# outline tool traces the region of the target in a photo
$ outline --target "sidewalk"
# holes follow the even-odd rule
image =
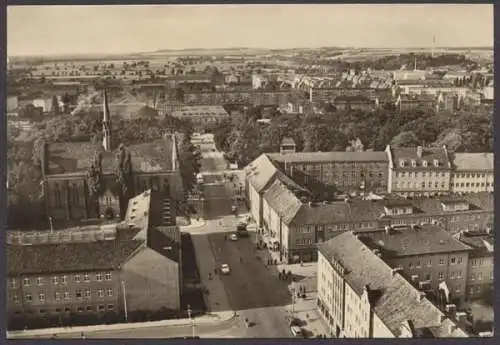
[[[6,332],[7,339],[33,337],[37,336],[57,334],[57,335],[73,333],[90,333],[100,331],[107,331],[131,329],[165,326],[169,326],[173,327],[178,326],[186,326],[191,325],[191,320],[187,318],[182,319],[177,319],[156,321],[136,323],[125,323],[106,325],[80,326],[61,328],[52,328]],[[196,320],[196,324],[200,325],[213,324],[229,320],[236,316],[233,311],[222,311],[224,312],[213,313],[194,318]]]
[[[305,322],[305,324],[302,328],[308,332],[310,337],[313,337],[319,335],[326,335],[330,334],[329,328],[326,322],[324,321],[316,307],[316,299],[317,295],[314,291],[314,293],[308,293],[306,299],[299,298],[297,299],[293,308],[295,317]],[[286,308],[291,312],[292,307],[290,305]]]

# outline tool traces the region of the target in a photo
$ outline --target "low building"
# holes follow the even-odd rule
[[[436,105],[436,96],[423,94],[421,95],[408,95],[400,94],[397,99],[395,103],[396,108],[400,111],[405,111],[417,109],[434,110]]]
[[[181,119],[187,119],[193,122],[196,127],[202,127],[209,124],[214,124],[230,117],[226,110],[221,106],[217,106],[211,105],[209,106],[186,106],[177,110],[172,111],[171,114],[174,117]]]
[[[317,285],[318,293],[317,302],[320,313],[330,327],[331,336],[338,338],[433,338],[468,337],[467,333],[429,300],[424,293],[416,288],[387,264],[350,231],[339,235],[333,239],[319,246],[319,253],[317,277]]]
[[[293,138],[288,137],[284,137],[281,142],[280,147],[280,154],[296,153],[296,144]]]
[[[420,146],[411,148],[394,148],[388,145],[386,151],[389,160],[388,193],[393,193],[405,196],[416,196],[421,195],[425,196],[446,194],[450,192],[450,181],[453,167],[450,156],[445,146],[438,149],[424,147]]]
[[[157,193],[147,191],[131,200],[124,223],[117,225],[115,229],[95,232],[82,231],[71,234],[60,234],[48,231],[21,235],[31,237],[30,242],[18,237],[7,246],[8,269],[7,306],[10,323],[18,327],[37,319],[44,319],[45,327],[93,321],[98,322],[111,322],[134,317],[134,313],[167,309],[177,316],[180,312],[181,276],[180,232],[175,223],[175,217],[171,212],[168,199]]]
[[[278,154],[268,154],[269,157],[277,163],[284,172],[298,183],[305,186],[321,184],[320,185],[333,186],[339,190],[345,192],[359,192],[370,191],[380,193],[387,192],[388,171],[388,159],[385,152],[298,152],[284,155]]]
[[[460,241],[473,248],[469,255],[467,274],[466,279],[467,279],[466,286],[467,284],[466,296],[468,300],[481,299],[486,299],[492,295],[494,287],[494,239],[492,231],[492,226],[485,231],[484,230],[476,231],[463,231],[457,236]]]
[[[474,193],[488,191],[493,191],[494,187],[494,178],[495,174],[494,167],[494,153],[453,153],[453,164],[454,168],[451,177],[451,191],[455,193]]]
[[[388,226],[384,229],[376,229],[372,231],[361,231],[357,233],[359,239],[372,250],[376,252],[389,266],[395,269],[400,269],[402,274],[419,289],[426,292],[438,292],[444,281],[449,293],[447,303],[461,306],[466,298],[466,291],[468,260],[468,256],[472,249],[454,237],[447,231],[435,225],[425,224],[427,225],[406,226],[395,228]]]
[[[360,110],[367,111],[375,109],[377,105],[375,100],[365,96],[361,95],[355,96],[339,96],[334,99],[332,103],[337,110]]]

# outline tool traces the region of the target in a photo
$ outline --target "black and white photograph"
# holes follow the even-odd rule
[[[494,248],[494,33],[493,4],[287,4],[123,5],[53,5],[7,6],[7,18],[6,157],[7,222],[5,295],[8,339],[207,339],[476,338],[493,336]]]

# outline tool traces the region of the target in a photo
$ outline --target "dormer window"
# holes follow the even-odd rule
[[[413,168],[417,167],[416,166],[416,162],[417,161],[413,160],[411,162]]]
[[[401,168],[405,167],[405,161],[404,160],[400,160],[400,166]]]
[[[423,167],[427,167],[428,166],[428,162],[424,160],[422,163]]]
[[[439,160],[435,159],[433,161],[433,165],[436,167],[440,166],[439,165]]]

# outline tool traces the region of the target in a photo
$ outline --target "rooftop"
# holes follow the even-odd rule
[[[105,174],[110,174],[113,170],[114,160],[117,150],[113,152],[105,152],[101,145],[88,142],[71,142],[69,143],[53,143],[47,145],[47,167],[48,175],[56,174],[75,173],[85,173],[90,166],[95,156],[96,152],[101,152],[102,156],[102,169]],[[126,146],[131,155],[131,160],[134,171],[150,172],[157,171],[172,171],[172,141],[169,137],[153,141]]]
[[[494,171],[494,153],[453,153],[453,162],[455,166],[455,171],[485,171],[483,170]]]
[[[445,230],[434,225],[426,224],[414,228],[394,229],[389,230],[379,229],[370,232],[364,231],[358,235],[361,241],[372,249],[379,249],[384,257],[391,257],[391,258],[417,255],[446,253],[462,251],[469,251],[471,248],[456,239]]]
[[[450,321],[445,319],[445,315],[426,298],[420,299],[420,292],[401,276],[393,271],[387,264],[365,245],[351,232],[347,232],[338,235],[333,239],[323,243],[319,247],[320,252],[329,262],[333,259],[341,264],[347,271],[344,277],[347,283],[356,291],[358,295],[362,295],[367,287],[371,296],[371,305],[374,312],[396,337],[400,334],[400,327],[402,323],[410,320],[417,329],[427,329],[436,337],[467,337],[466,333],[459,328],[450,329],[449,325]]]
[[[373,151],[371,152],[301,152],[291,153],[284,155],[277,153],[268,154],[271,159],[281,163],[286,161],[288,163],[307,163],[309,162],[313,163],[330,162],[360,162],[364,161],[369,162],[387,162],[387,155],[384,151],[378,152]]]
[[[422,147],[422,153],[420,157],[418,154],[418,148],[416,147],[407,148],[391,147],[390,150],[392,155],[392,159],[393,163],[396,168],[400,168],[400,162],[404,160],[405,164],[404,169],[410,169],[414,168],[410,162],[415,160],[416,164],[415,168],[420,169],[424,166],[424,160],[429,168],[434,167],[434,160],[437,160],[440,168],[451,168],[449,158],[447,152],[444,148],[432,148]]]

